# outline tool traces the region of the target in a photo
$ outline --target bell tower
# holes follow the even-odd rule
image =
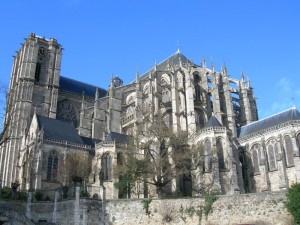
[[[11,182],[16,182],[16,173],[18,153],[21,149],[21,143],[22,137],[25,133],[28,127],[35,108],[37,114],[52,118],[56,118],[56,110],[61,63],[62,47],[54,38],[46,39],[31,33],[16,53],[13,64],[10,82],[7,99],[6,111],[4,121],[4,126],[7,126],[5,135],[9,138],[7,142],[2,144],[0,155],[0,172],[4,186],[10,186]]]

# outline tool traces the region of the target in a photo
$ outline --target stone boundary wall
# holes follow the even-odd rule
[[[54,224],[63,225],[72,224],[77,225],[120,224],[127,224],[131,225],[138,224],[200,224],[199,217],[199,211],[200,207],[205,205],[204,198],[161,199],[153,199],[149,205],[150,212],[147,216],[143,207],[142,199],[138,199],[108,200],[104,202],[92,199],[79,199],[79,197],[73,200],[50,202],[23,202],[6,202],[0,201],[0,217],[19,225],[28,224],[35,224],[38,222],[46,222]],[[293,225],[292,218],[284,208],[285,192],[272,192],[268,193],[261,193],[226,196],[218,196],[217,201],[213,203],[211,210],[206,220],[204,213],[202,213],[201,225],[235,225],[240,224],[247,225],[251,224],[260,225]]]
[[[149,206],[150,214],[147,216],[143,207],[142,199],[138,200],[111,200],[106,202],[106,210],[109,216],[108,221],[110,221],[114,224],[190,224],[213,225],[235,225],[239,224],[272,225],[293,225],[292,218],[284,208],[285,192],[273,192],[271,193],[261,193],[226,196],[218,196],[217,201],[213,203],[212,209],[206,221],[204,213],[202,215],[201,224],[199,221],[199,217],[196,213],[200,206],[204,206],[204,198],[169,199],[153,199]],[[195,208],[194,213],[192,213],[192,208]]]
[[[43,224],[44,223],[51,224],[66,225],[75,224],[73,225],[96,224],[109,224],[108,221],[104,221],[105,217],[102,208],[102,201],[98,200],[86,199],[81,199],[78,201],[74,200],[70,200],[54,202],[36,202],[32,203],[18,202],[8,202],[0,201],[0,224],[8,221],[8,224],[21,225],[33,225],[39,223]]]

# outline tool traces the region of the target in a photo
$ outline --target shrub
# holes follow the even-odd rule
[[[6,199],[8,199],[12,197],[12,189],[8,187],[3,187],[1,191],[1,198]]]
[[[287,195],[286,193],[287,199],[287,200],[285,203],[285,207],[286,207],[288,211],[293,217],[296,224],[300,224],[300,184],[294,184],[288,190]]]
[[[99,195],[96,193],[94,193],[92,197],[92,198],[97,199],[99,199]]]
[[[211,211],[213,203],[217,200],[217,196],[214,194],[208,194],[210,195],[206,195],[205,198],[204,214],[205,214],[207,220],[208,215]]]
[[[43,196],[42,192],[37,191],[35,192],[34,192],[33,196],[33,200],[36,201],[42,201],[43,197]]]
[[[82,191],[81,190],[80,197],[84,197],[89,198],[90,196],[90,194],[86,191]]]
[[[18,200],[25,201],[27,200],[27,192],[18,192]]]
[[[146,215],[149,215],[150,214],[149,207],[152,200],[153,199],[144,199],[143,201],[142,199],[143,208],[145,211]]]

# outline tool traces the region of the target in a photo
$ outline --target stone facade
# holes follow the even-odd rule
[[[113,184],[119,180],[116,168],[118,164],[118,154],[126,149],[127,138],[136,134],[137,130],[147,130],[154,121],[158,114],[162,115],[165,124],[176,136],[187,135],[189,146],[203,145],[205,149],[200,167],[187,178],[179,177],[172,181],[170,189],[172,193],[184,192],[184,195],[202,195],[200,191],[192,193],[191,186],[210,186],[211,190],[224,194],[230,194],[250,192],[276,191],[288,188],[292,183],[299,182],[300,176],[299,146],[300,140],[300,114],[297,109],[293,108],[263,120],[258,120],[256,103],[252,87],[242,74],[240,80],[229,76],[225,64],[218,73],[213,65],[208,69],[205,59],[198,65],[189,60],[179,51],[174,54],[142,75],[136,74],[135,82],[125,85],[119,77],[113,77],[108,90],[68,78],[60,75],[62,47],[54,38],[46,39],[31,33],[15,56],[8,95],[4,125],[6,129],[5,136],[10,138],[1,146],[0,159],[0,175],[4,186],[9,186],[13,183],[18,183],[21,190],[42,190],[51,193],[63,184],[57,164],[65,161],[66,152],[81,152],[83,156],[93,157],[91,177],[86,182],[87,189],[91,195],[97,194],[102,198],[105,191],[107,199],[118,199],[118,191]]]

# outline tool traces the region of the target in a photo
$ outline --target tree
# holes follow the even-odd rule
[[[61,178],[62,185],[65,186],[69,185],[72,181],[76,182],[80,182],[88,178],[90,174],[91,170],[91,158],[89,154],[90,153],[75,152],[71,152],[66,154],[66,156],[65,160],[60,163],[59,167],[59,171]]]
[[[288,189],[287,196],[287,200],[285,204],[285,206],[287,209],[292,215],[296,224],[300,224],[300,184],[294,184]]]
[[[6,100],[7,90],[7,86],[5,85],[0,81],[0,117],[3,121],[0,126],[1,126],[0,139],[0,146],[5,143],[10,139],[10,134],[7,133],[10,122],[10,118],[6,118],[4,117],[6,109]]]
[[[118,163],[118,170],[121,180],[115,185],[119,188],[119,192],[132,190],[134,185],[138,183],[148,185],[153,185],[156,189],[158,196],[160,197],[164,195],[164,188],[174,179],[184,176],[191,176],[191,171],[197,169],[201,164],[200,160],[192,161],[194,154],[199,153],[202,149],[189,145],[189,139],[184,133],[180,134],[175,134],[172,128],[167,126],[162,115],[158,112],[153,121],[146,123],[148,127],[144,129],[138,128],[129,143],[126,149],[122,154],[124,154],[124,163]]]

